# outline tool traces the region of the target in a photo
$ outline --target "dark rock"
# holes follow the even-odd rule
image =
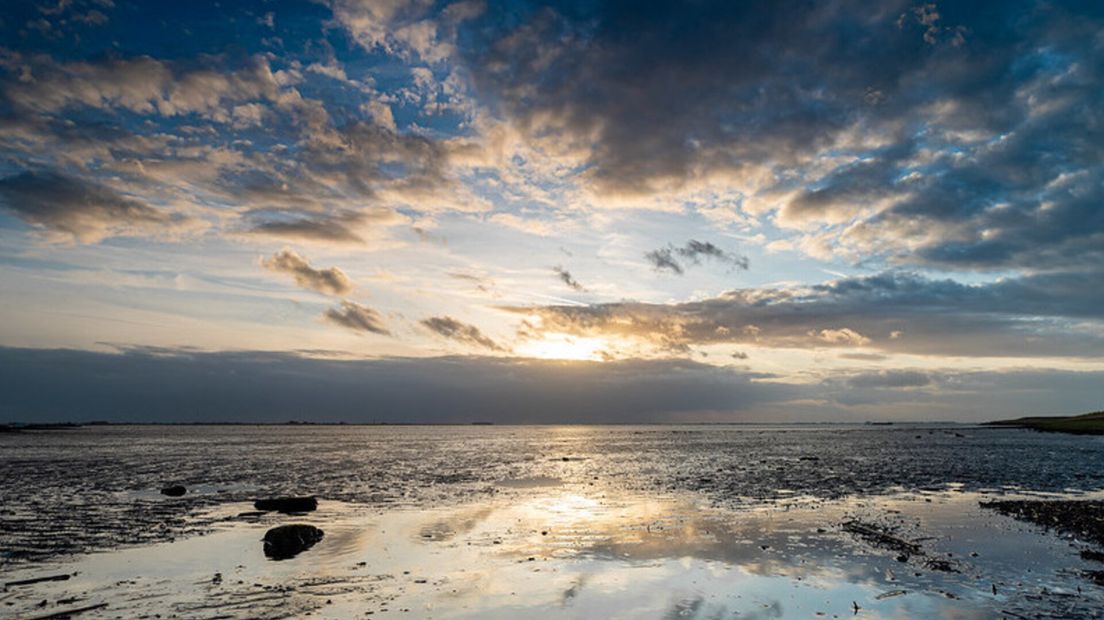
[[[161,494],[171,497],[179,497],[185,495],[187,491],[183,485],[173,485],[162,488],[160,491]]]
[[[267,531],[263,539],[264,555],[273,560],[280,560],[289,559],[310,548],[322,539],[324,534],[322,530],[311,525],[299,524],[290,524],[276,527]]]
[[[310,497],[293,497],[273,498],[257,500],[254,502],[254,506],[257,510],[266,511],[275,511],[283,513],[302,512],[308,512],[316,510],[318,502],[316,498],[312,496]]]
[[[1085,560],[1092,561],[1100,562],[1104,562],[1104,552],[1088,549],[1084,549],[1080,551],[1080,557]]]

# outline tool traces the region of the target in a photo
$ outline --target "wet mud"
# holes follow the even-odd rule
[[[1096,534],[1089,512],[1060,508],[1070,502],[1099,507],[1104,458],[1098,438],[1047,435],[1007,429],[658,427],[375,428],[283,430],[245,427],[189,429],[138,427],[4,435],[4,505],[0,510],[0,547],[7,584],[0,596],[0,616],[35,617],[98,605],[78,617],[302,617],[362,618],[395,612],[433,618],[594,617],[923,617],[1101,617],[1104,601]],[[263,552],[265,532],[293,524],[326,532],[277,562]],[[317,497],[313,511],[257,510],[257,500]],[[159,493],[170,484],[186,486],[186,495],[172,498]],[[1023,449],[1043,456],[1026,466]]]

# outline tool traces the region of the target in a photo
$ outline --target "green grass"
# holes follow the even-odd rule
[[[1027,428],[1042,431],[1081,434],[1104,434],[1104,410],[1075,416],[1030,417],[990,422],[989,425]]]

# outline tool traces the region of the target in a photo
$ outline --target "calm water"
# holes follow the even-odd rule
[[[394,612],[413,617],[595,617],[714,618],[847,616],[888,617],[1039,615],[1098,618],[1104,605],[1101,588],[1082,578],[1077,544],[978,508],[979,498],[1013,494],[1097,495],[1104,487],[1104,439],[960,426],[274,427],[105,427],[0,435],[0,558],[6,573],[22,577],[78,571],[69,581],[15,588],[0,597],[7,610],[45,613],[83,604],[108,603],[85,617],[114,617],[160,613],[182,617],[357,617]],[[268,527],[291,521],[315,524],[327,531],[322,543],[291,561],[266,561],[257,542]],[[313,494],[323,499],[319,511],[300,517],[237,518],[253,498],[276,494]],[[923,553],[904,561],[841,530],[840,524],[856,517],[923,545]],[[184,498],[164,498],[157,490],[170,482],[190,488]],[[932,569],[932,558],[946,559],[952,571]]]

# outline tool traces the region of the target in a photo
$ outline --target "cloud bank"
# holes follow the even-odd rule
[[[768,375],[683,361],[563,362],[474,357],[402,358],[343,360],[270,352],[206,352],[137,348],[110,354],[84,351],[0,348],[0,387],[6,396],[0,407],[0,419],[37,422],[97,420],[179,422],[282,422],[286,420],[412,423],[469,423],[476,420],[504,423],[609,423],[698,421],[787,421],[893,419],[935,418],[980,420],[1038,412],[1071,413],[1098,407],[1101,373],[1040,370],[951,373],[927,371],[904,374],[837,376],[806,385],[778,382]],[[1053,401],[1051,391],[1053,385],[1062,386],[1062,399]]]

